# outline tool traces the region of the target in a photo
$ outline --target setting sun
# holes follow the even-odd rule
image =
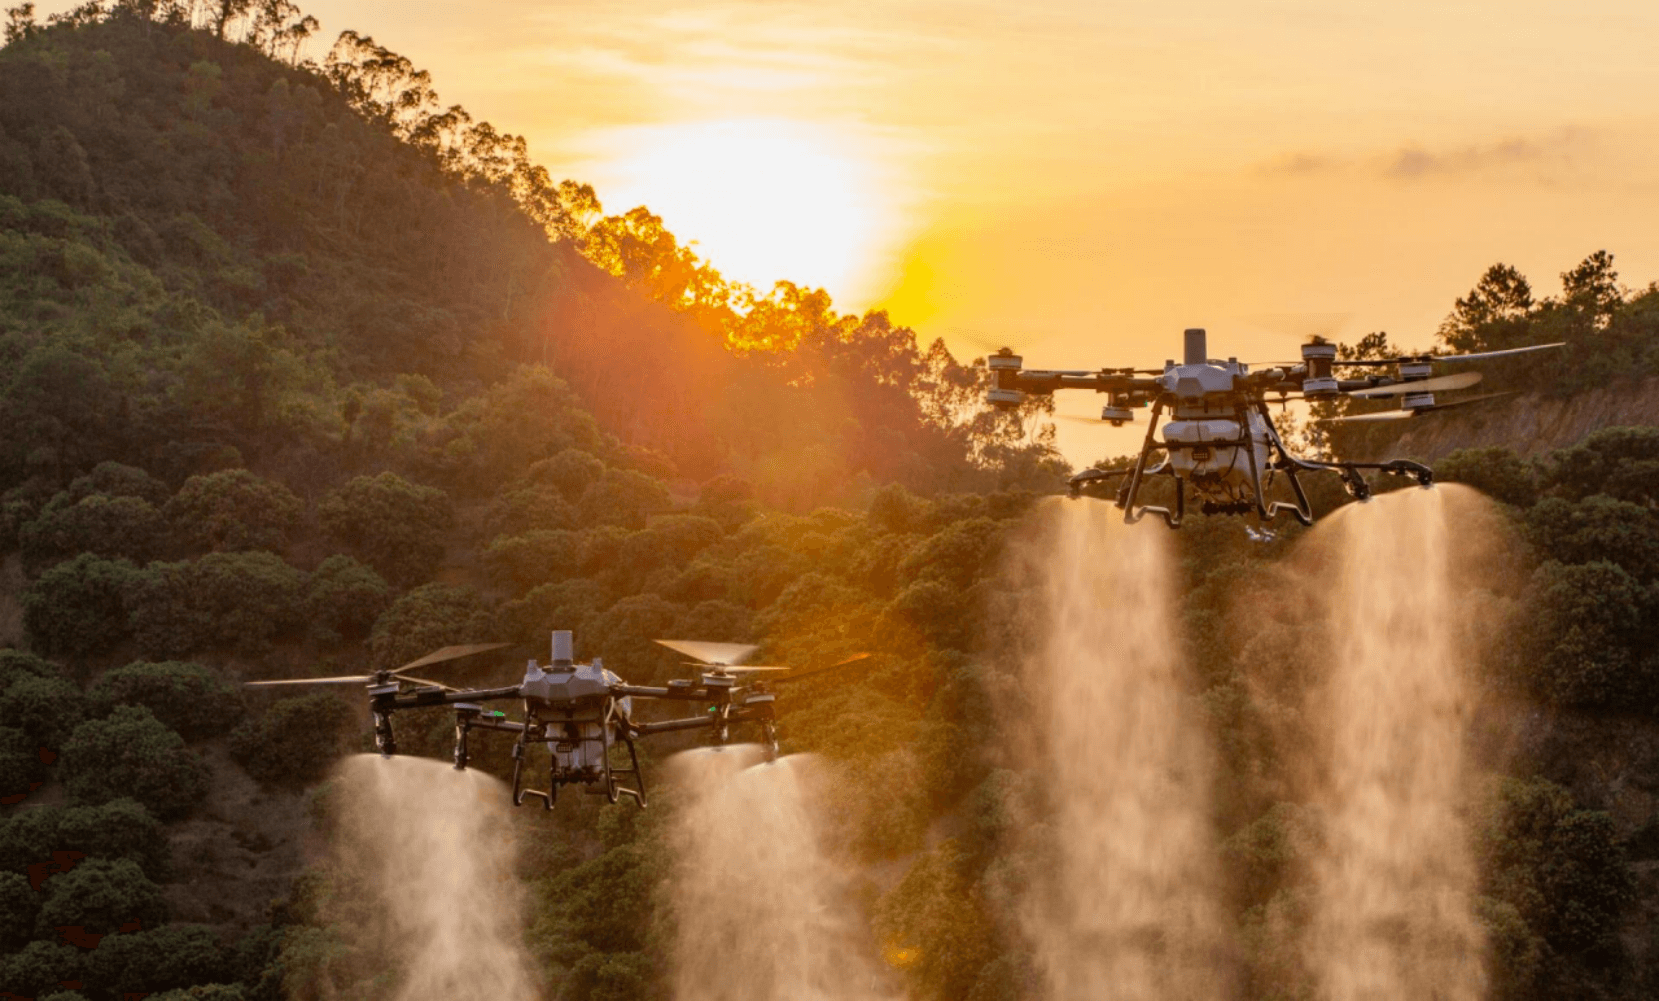
[[[886,252],[882,222],[890,213],[873,153],[864,138],[819,125],[770,118],[677,123],[612,131],[603,139],[611,162],[599,165],[607,212],[616,213],[643,203],[728,278],[764,289],[781,278],[828,289],[838,299],[867,295],[873,261],[879,263]]]

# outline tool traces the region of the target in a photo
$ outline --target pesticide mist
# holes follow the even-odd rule
[[[1312,797],[1324,819],[1323,846],[1313,861],[1315,904],[1307,940],[1308,962],[1320,997],[1338,1000],[1420,998],[1473,1001],[1485,995],[1482,933],[1472,910],[1477,874],[1459,804],[1469,802],[1465,732],[1472,698],[1467,618],[1454,585],[1460,566],[1480,544],[1481,498],[1465,488],[1441,485],[1432,490],[1405,489],[1345,508],[1316,529],[1309,541],[1328,555],[1310,598],[1322,604],[1328,630],[1325,681],[1307,705],[1321,770]]]
[[[1120,512],[1099,502],[1052,501],[1039,510],[1038,536],[1023,555],[1036,569],[1043,606],[1033,624],[1041,638],[1026,674],[1033,690],[1032,725],[1045,735],[1049,808],[1054,815],[1049,880],[1030,889],[1023,916],[1050,999],[1065,1001],[1105,998],[1204,1001],[1228,994],[1215,850],[1208,811],[1211,762],[1200,722],[1186,693],[1180,628],[1173,613],[1171,535],[1162,524],[1124,525]]]
[[[883,990],[884,975],[868,952],[867,925],[850,900],[844,871],[824,854],[808,787],[812,758],[792,755],[766,765],[755,746],[688,751],[671,759],[684,801],[675,828],[676,866],[672,890],[677,923],[673,997],[678,1001],[880,1001],[891,996]]]
[[[523,911],[519,885],[512,872],[515,849],[511,833],[509,797],[502,782],[475,770],[459,772],[442,762],[422,758],[357,755],[343,762],[339,778],[341,813],[336,845],[342,869],[362,881],[362,890],[377,897],[373,911],[383,927],[350,929],[363,945],[383,951],[400,975],[394,1001],[529,1001],[540,996],[523,943]]]

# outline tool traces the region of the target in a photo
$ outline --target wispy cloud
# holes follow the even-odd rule
[[[1505,174],[1546,182],[1585,166],[1598,153],[1599,137],[1595,130],[1579,126],[1567,126],[1536,135],[1511,137],[1489,143],[1434,147],[1410,143],[1385,152],[1343,155],[1299,151],[1285,154],[1260,165],[1258,172],[1267,175],[1292,176],[1332,175],[1369,176],[1402,183]]]

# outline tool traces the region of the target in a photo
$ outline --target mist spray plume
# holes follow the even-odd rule
[[[1179,625],[1174,614],[1169,533],[1161,524],[1124,525],[1117,510],[1097,501],[1054,501],[1039,506],[1036,537],[1022,554],[1036,570],[1042,601],[1035,654],[1027,666],[1035,718],[1026,722],[1045,733],[1048,791],[1054,816],[1048,880],[1029,894],[1023,916],[1050,999],[1068,1001],[1100,998],[1203,1001],[1227,996],[1230,981],[1209,810],[1212,763],[1186,684]]]
[[[1347,507],[1322,523],[1308,540],[1326,556],[1314,597],[1329,630],[1325,681],[1309,698],[1308,713],[1322,768],[1313,798],[1324,820],[1322,844],[1311,864],[1316,903],[1305,943],[1318,997],[1341,1001],[1435,998],[1441,1001],[1475,1001],[1485,995],[1484,939],[1472,907],[1478,875],[1460,805],[1469,801],[1471,777],[1465,743],[1474,694],[1469,668],[1474,659],[1469,610],[1458,600],[1458,577],[1486,543],[1484,500],[1467,488],[1441,485],[1431,490],[1405,489]]]
[[[530,1001],[540,996],[522,940],[524,924],[520,886],[512,871],[515,852],[506,788],[500,781],[475,770],[458,772],[443,762],[422,758],[355,755],[339,768],[340,814],[336,849],[341,867],[377,897],[372,913],[382,927],[347,929],[348,935],[379,938],[368,945],[384,950],[399,975],[394,1001]]]
[[[815,766],[812,758],[795,754],[764,764],[758,746],[737,746],[684,752],[671,760],[683,802],[674,829],[676,861],[672,892],[677,925],[673,997],[678,1001],[885,1001],[885,975],[868,951],[867,928],[849,894],[847,874],[823,851],[819,819],[814,815],[809,774]]]

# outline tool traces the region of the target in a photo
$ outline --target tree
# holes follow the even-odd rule
[[[108,936],[99,943],[87,962],[87,980],[114,996],[145,992],[153,997],[164,991],[177,991],[185,997],[215,997],[215,992],[185,990],[192,987],[230,979],[226,951],[219,943],[217,929],[195,924],[169,924],[157,926],[146,925],[143,930]]]
[[[591,484],[583,493],[579,506],[583,522],[592,525],[617,525],[630,528],[644,528],[649,515],[671,509],[671,499],[666,486],[661,482],[636,471],[611,469],[599,481]]]
[[[311,575],[304,603],[305,615],[313,637],[324,643],[335,643],[345,639],[363,639],[386,608],[391,596],[389,586],[374,570],[345,555],[336,555],[326,558]]]
[[[161,721],[190,741],[225,733],[239,720],[243,710],[240,693],[213,670],[199,663],[174,661],[156,663],[139,661],[106,672],[89,688],[88,697],[100,713],[109,713],[116,705],[143,705]]]
[[[357,713],[341,699],[325,692],[279,700],[263,713],[243,723],[230,736],[231,755],[257,780],[265,784],[298,786],[317,781],[327,774],[344,750],[344,742]]]
[[[1501,447],[1455,450],[1434,465],[1435,479],[1440,482],[1464,483],[1501,502],[1527,508],[1537,499],[1539,488],[1537,472],[1533,463],[1519,456],[1512,449]]]
[[[30,741],[40,747],[58,749],[88,714],[88,703],[78,688],[62,677],[27,677],[15,681],[0,694],[0,719],[22,730]]]
[[[474,588],[429,583],[411,591],[396,601],[376,622],[368,642],[373,664],[379,669],[396,667],[446,645],[481,642],[490,632],[491,618]]]
[[[1503,780],[1488,803],[1479,833],[1478,847],[1492,895],[1514,906],[1527,923],[1555,949],[1564,952],[1584,950],[1608,942],[1616,934],[1623,911],[1633,897],[1634,885],[1611,818],[1606,812],[1577,809],[1568,791],[1542,778]]]
[[[1553,453],[1543,467],[1543,487],[1575,502],[1593,494],[1605,494],[1616,499],[1650,507],[1659,504],[1659,427],[1606,427],[1593,432],[1577,444]]]
[[[207,646],[230,646],[246,652],[263,652],[274,638],[299,625],[306,574],[269,552],[208,553],[197,561],[149,565],[129,597],[130,624],[143,652],[154,658],[181,657]]]
[[[135,862],[151,880],[159,882],[168,877],[170,849],[166,834],[160,822],[136,800],[122,796],[97,806],[66,806],[56,812],[53,836],[38,847],[83,852],[90,857]]]
[[[64,928],[78,928],[92,934],[112,934],[128,926],[155,927],[166,920],[168,909],[160,887],[147,878],[136,863],[126,860],[89,859],[81,861],[68,871],[53,876],[44,884],[46,895],[36,919],[36,936],[49,939]]]
[[[123,558],[142,561],[154,556],[162,537],[163,522],[160,513],[147,501],[139,497],[92,494],[73,502],[66,491],[56,496],[37,517],[21,526],[17,540],[27,569],[36,570],[62,559],[84,552],[107,558]]]
[[[80,657],[109,648],[128,634],[124,600],[143,577],[129,560],[107,560],[86,552],[46,571],[23,593],[24,623],[36,646],[45,652]]]
[[[1510,265],[1498,263],[1488,269],[1468,296],[1458,299],[1451,314],[1440,329],[1440,337],[1453,351],[1464,352],[1498,349],[1519,345],[1528,319],[1535,305],[1530,284],[1520,272]]]
[[[80,804],[98,805],[129,796],[164,821],[186,815],[207,792],[209,773],[199,757],[185,748],[183,739],[143,707],[117,706],[107,719],[82,722],[65,744],[60,768],[70,797]]]
[[[283,551],[289,534],[304,512],[304,503],[283,485],[266,480],[244,469],[230,469],[202,476],[192,476],[166,505],[166,514],[180,538],[193,548],[217,551],[254,550]]]
[[[453,518],[449,496],[436,488],[414,484],[388,471],[374,477],[360,476],[325,496],[318,506],[318,519],[330,534],[391,581],[404,587],[427,579],[442,559]]]
[[[19,949],[34,937],[35,922],[40,906],[40,894],[31,886],[27,877],[15,872],[0,872],[0,952],[11,952]]]

